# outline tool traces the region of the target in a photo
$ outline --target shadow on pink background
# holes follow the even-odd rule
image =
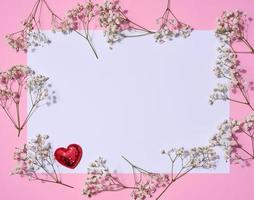
[[[38,200],[51,199],[72,200],[86,199],[81,194],[84,181],[84,174],[69,174],[63,175],[63,181],[69,184],[75,186],[75,190],[52,184],[43,184],[39,182],[30,182],[25,178],[21,178],[18,176],[10,176],[10,171],[16,166],[12,158],[15,147],[27,141],[25,131],[21,138],[17,138],[15,129],[1,110],[0,119],[0,187],[0,200],[13,200],[17,199],[28,200],[34,199]],[[252,189],[254,184],[254,167],[243,167],[233,165],[230,174],[189,174],[182,179],[175,183],[161,199],[180,200],[190,199],[201,200],[210,200],[214,199],[219,200],[254,200],[254,190]],[[254,0],[172,0],[172,9],[179,18],[196,29],[205,30],[215,29],[216,19],[221,14],[223,10],[237,9],[245,11],[249,16],[254,18]],[[14,32],[21,28],[20,21],[26,17],[31,9],[36,0],[1,0],[0,13],[0,22],[1,26],[0,33],[0,65],[1,69],[6,69],[15,64],[26,64],[26,55],[16,52],[7,45],[4,36],[8,33]],[[164,11],[167,0],[121,0],[123,7],[129,10],[129,16],[138,22],[153,28],[155,19],[159,17]],[[78,2],[83,1],[71,0],[48,0],[48,3],[61,17],[67,8],[71,8]],[[107,193],[100,195],[94,199],[126,200],[130,199],[130,190],[125,192]],[[250,112],[246,107],[241,107],[236,104],[231,104],[231,116],[237,118],[244,116]],[[248,76],[254,78],[254,73],[253,67],[254,60],[253,56],[244,56],[243,64],[245,64],[248,71]],[[254,24],[249,27],[249,36],[254,35]],[[128,175],[123,175],[125,180],[128,181]],[[251,37],[249,41],[254,42],[254,37]],[[48,24],[43,24],[47,28]]]

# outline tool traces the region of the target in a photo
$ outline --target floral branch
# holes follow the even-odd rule
[[[52,103],[56,103],[56,99],[55,92],[50,92],[51,85],[47,83],[50,78],[40,75],[36,75],[34,71],[27,66],[21,65],[16,65],[12,67],[7,71],[0,73],[0,105],[6,115],[10,120],[18,132],[18,136],[20,136],[21,132],[24,128],[36,110],[40,107],[44,105],[49,105]],[[20,106],[22,99],[26,98],[25,91],[28,91],[29,97],[30,102],[31,100],[31,106],[25,118],[23,120],[22,118]],[[14,111],[12,110],[14,105]]]
[[[229,101],[246,106],[252,111],[254,111],[254,106],[250,99],[250,92],[254,90],[254,85],[253,81],[247,81],[244,75],[247,71],[242,67],[239,59],[238,58],[238,53],[243,53],[235,51],[232,45],[235,41],[243,41],[251,51],[250,53],[254,53],[251,45],[247,41],[246,36],[247,17],[243,12],[239,11],[231,12],[225,11],[222,16],[218,21],[218,27],[216,31],[216,36],[221,40],[221,45],[218,49],[219,54],[214,71],[217,78],[224,79],[226,83],[219,83],[215,89],[209,100],[210,104],[214,104],[214,102],[218,100]],[[253,113],[242,120],[228,119],[218,126],[218,131],[211,139],[209,144],[213,147],[221,147],[225,153],[225,159],[235,163],[242,163],[249,164],[249,161],[254,159],[254,136],[253,127],[254,118]],[[230,91],[233,95],[228,95]],[[247,145],[246,141],[250,141]]]
[[[41,11],[44,6],[51,15],[52,29],[55,33],[58,29],[64,33],[72,32],[73,31],[87,40],[95,55],[98,59],[98,56],[94,47],[91,42],[91,37],[88,31],[89,27],[89,23],[93,18],[94,12],[93,3],[89,0],[84,6],[79,4],[76,8],[67,12],[67,16],[62,20],[51,8],[46,0],[37,0],[31,12],[26,19],[22,22],[23,28],[22,30],[12,33],[6,36],[6,38],[10,46],[16,50],[17,52],[22,51],[26,53],[30,47],[34,52],[35,48],[40,46],[44,46],[44,44],[50,44],[51,42],[41,30]],[[79,23],[82,23],[83,27],[86,31],[85,35],[78,31],[78,27]]]
[[[17,161],[17,165],[15,169],[11,174],[14,175],[19,175],[22,177],[26,177],[30,180],[40,181],[44,183],[48,182],[49,183],[53,183],[65,186],[70,188],[74,188],[69,185],[62,182],[60,176],[56,170],[57,166],[56,166],[54,157],[52,151],[52,147],[50,142],[48,142],[49,136],[47,135],[37,135],[35,140],[31,140],[28,144],[24,144],[21,148],[16,148],[13,159]]]
[[[214,89],[213,93],[210,97],[209,101],[212,106],[216,100],[221,100],[226,101],[230,101],[241,104],[246,105],[252,110],[254,111],[253,105],[249,98],[249,92],[253,90],[254,83],[251,81],[247,81],[244,77],[246,70],[240,66],[240,62],[237,57],[237,54],[234,53],[231,48],[229,48],[227,44],[222,44],[218,49],[219,55],[217,59],[216,64],[214,71],[217,78],[226,80],[222,83],[219,83],[215,89]],[[229,92],[231,91],[233,95],[238,93],[241,95],[237,99],[230,97]]]
[[[120,41],[125,38],[130,37],[144,36],[149,34],[153,34],[154,32],[136,23],[127,17],[127,10],[122,9],[120,5],[120,1],[116,0],[112,0],[114,1],[105,1],[105,3],[99,7],[99,23],[101,27],[104,31],[104,34],[111,48],[113,44]],[[128,33],[132,32],[136,31],[140,31],[143,33],[136,35],[131,35]]]
[[[247,16],[243,12],[239,11],[232,12],[230,11],[224,11],[222,16],[218,20],[217,29],[215,33],[216,37],[221,41],[221,46],[217,49],[219,54],[217,58],[216,65],[214,70],[216,77],[220,79],[224,79],[226,83],[219,83],[216,89],[214,89],[214,93],[210,97],[209,103],[213,105],[216,100],[230,101],[241,104],[246,105],[252,110],[254,111],[254,108],[249,98],[249,92],[254,90],[254,85],[253,81],[247,81],[244,77],[246,70],[242,67],[239,59],[238,58],[238,53],[233,49],[232,44],[233,42],[238,41],[245,39],[244,33],[246,29],[246,24]],[[240,99],[235,99],[229,96],[230,90],[233,94],[240,93]]]
[[[74,31],[75,32],[86,40],[89,44],[94,54],[95,54],[96,58],[98,58],[98,56],[92,41],[92,38],[90,32],[90,24],[98,14],[98,4],[95,4],[90,0],[82,4],[78,4],[74,9],[68,10],[66,15],[62,20],[61,18],[57,16],[52,12],[52,22],[53,32],[60,31],[65,34],[68,34]],[[83,34],[77,30],[84,30],[84,34]]]
[[[223,149],[225,153],[225,159],[230,161],[233,163],[240,163],[249,165],[249,161],[254,159],[254,116],[252,113],[251,115],[246,117],[243,121],[237,120],[226,120],[218,127],[218,131],[213,137],[210,141],[211,146],[216,147],[220,146],[219,147],[223,148]],[[249,142],[247,143],[252,145],[246,145],[246,141],[248,141]]]
[[[121,41],[125,38],[141,37],[148,35],[154,35],[156,42],[163,43],[166,39],[171,40],[175,37],[181,36],[187,38],[190,34],[193,29],[189,26],[178,20],[170,8],[170,0],[168,0],[167,7],[162,17],[157,20],[157,22],[160,26],[158,31],[153,31],[143,26],[138,24],[129,18],[127,16],[128,11],[123,9],[120,5],[120,0],[115,0],[113,1],[107,1],[99,7],[99,23],[101,27],[104,31],[104,35],[105,35],[110,46],[111,49],[114,44]]]
[[[87,0],[85,3],[79,4],[74,8],[68,11],[63,19],[56,14],[50,7],[46,0],[37,0],[31,12],[22,24],[23,26],[23,30],[12,33],[6,36],[9,45],[17,51],[27,52],[30,47],[33,51],[37,47],[52,43],[41,30],[41,11],[44,6],[51,15],[51,21],[52,31],[55,32],[59,31],[65,34],[75,32],[87,41],[97,59],[98,55],[94,46],[90,32],[90,25],[93,20],[96,23],[95,19],[98,19],[98,23],[104,32],[107,42],[110,46],[111,49],[114,44],[121,41],[125,38],[141,37],[148,35],[154,35],[156,42],[162,43],[166,40],[172,40],[172,39],[180,36],[185,38],[190,36],[190,34],[193,29],[188,25],[180,21],[174,14],[170,8],[170,0],[168,0],[167,7],[162,17],[157,20],[160,28],[156,31],[152,31],[127,17],[127,11],[120,6],[119,0],[106,1],[100,5],[92,2],[92,0]],[[84,30],[84,33],[83,33],[79,30]]]
[[[234,11],[224,11],[222,15],[218,20],[217,24],[216,35],[220,40],[220,41],[229,45],[234,53],[247,53],[254,54],[254,47],[249,43],[246,32],[247,31],[248,23],[253,20],[252,19],[247,17],[247,15],[241,11],[238,10]],[[235,51],[232,45],[236,42],[241,42],[250,50],[248,51]]]
[[[22,51],[26,53],[27,53],[28,49],[31,48],[33,52],[37,47],[42,46],[46,44],[50,44],[52,42],[47,37],[41,30],[41,14],[42,8],[44,4],[47,1],[43,0],[37,0],[30,13],[26,19],[22,22],[23,29],[19,31],[10,34],[6,36],[7,41],[11,47],[15,49],[17,52]]]
[[[172,149],[167,152],[162,150],[162,154],[167,156],[170,161],[170,167],[171,171],[170,174],[163,174],[150,172],[144,169],[137,166],[124,157],[121,157],[131,166],[133,173],[133,184],[128,185],[124,183],[116,173],[111,173],[106,164],[106,160],[100,158],[92,163],[88,169],[87,177],[85,181],[85,185],[83,190],[83,194],[89,197],[92,197],[101,193],[106,192],[113,192],[125,190],[131,190],[131,198],[134,200],[144,200],[153,197],[158,190],[163,189],[156,198],[156,200],[160,199],[163,195],[170,187],[174,183],[178,180],[183,177],[191,171],[195,169],[201,168],[208,169],[216,167],[216,162],[219,157],[211,147],[200,147],[196,148],[193,148],[189,150],[185,150],[184,148]],[[177,170],[178,166],[181,166],[180,169]]]
[[[192,27],[180,21],[175,15],[172,11],[170,7],[170,0],[168,0],[167,7],[162,17],[158,19],[157,18],[157,23],[160,25],[159,29],[154,35],[156,42],[163,43],[166,41],[164,40],[171,40],[174,38],[181,37],[185,38],[189,37],[193,29]]]

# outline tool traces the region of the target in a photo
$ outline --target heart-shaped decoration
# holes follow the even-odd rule
[[[72,144],[67,147],[68,148],[61,147],[57,149],[56,150],[54,154],[56,160],[62,165],[68,168],[73,169],[78,165],[82,157],[82,149],[79,145],[75,144]]]

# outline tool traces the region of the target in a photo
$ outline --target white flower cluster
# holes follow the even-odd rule
[[[37,179],[37,172],[41,172],[42,169],[47,170],[47,167],[49,162],[52,158],[52,149],[51,145],[48,141],[49,137],[48,135],[37,135],[36,138],[27,144],[23,145],[21,148],[16,148],[16,150],[14,154],[14,160],[18,161],[17,162],[17,165],[15,169],[12,173],[13,175],[15,174],[29,177],[29,179]]]
[[[233,130],[238,131],[240,125],[238,121],[234,120],[225,120],[224,122],[217,127],[218,132],[211,138],[210,143],[211,146],[214,147],[218,146],[223,148],[223,150],[225,154],[225,159],[228,160],[230,159],[231,155],[232,148],[235,146],[235,143],[232,137],[233,135]]]
[[[74,188],[73,187],[62,182],[60,177],[57,171],[57,168],[52,150],[53,150],[50,142],[49,141],[49,135],[44,135],[38,134],[36,138],[25,144],[19,148],[16,148],[16,151],[14,153],[14,160],[17,162],[16,167],[11,173],[11,175],[19,175],[22,177],[26,177],[30,180],[36,181],[40,181],[43,183],[53,183],[65,186],[70,188]]]
[[[217,60],[216,61],[216,65],[214,69],[215,74],[217,78],[230,78],[228,79],[233,80],[235,79],[235,75],[239,70],[238,71],[239,64],[239,60],[237,59],[237,55],[228,47],[224,44],[221,45],[221,46],[217,48],[218,54]]]
[[[7,75],[8,79],[13,80],[17,80],[18,82],[22,81],[28,77],[34,74],[35,73],[32,69],[25,65],[16,65],[12,66],[7,72]]]
[[[91,21],[97,14],[98,5],[94,3],[90,0],[82,4],[77,4],[77,6],[76,7],[72,9],[67,11],[66,16],[64,19],[59,22],[58,23],[56,17],[53,17],[52,24],[52,28],[53,32],[60,31],[65,34],[71,33],[72,31],[76,31],[80,29],[87,29]]]
[[[37,104],[45,99],[49,97],[49,88],[47,83],[49,79],[49,78],[42,75],[34,75],[28,80],[27,84],[28,90],[29,88],[29,92],[31,95],[32,99],[31,99],[33,104]]]
[[[219,83],[218,85],[217,83],[217,87],[213,89],[213,93],[210,95],[209,102],[210,105],[213,105],[215,101],[220,100],[221,100],[225,101],[229,99],[228,94],[228,86],[227,84],[223,84]]]
[[[17,52],[21,50],[22,51],[27,52],[29,48],[33,48],[30,50],[34,51],[37,47],[42,46],[43,46],[46,44],[50,44],[51,42],[47,36],[42,32],[38,29],[36,29],[37,25],[32,22],[34,22],[33,19],[28,18],[23,24],[23,30],[16,33],[10,34],[6,36],[7,41],[9,45],[17,51]]]
[[[99,11],[99,20],[100,26],[104,29],[104,33],[111,48],[114,43],[119,42],[122,38],[121,33],[126,30],[131,30],[130,21],[125,17],[124,13],[127,11],[122,11],[121,7],[118,0],[109,1],[107,0],[104,4],[100,6]]]
[[[224,101],[229,100],[228,92],[231,90],[232,92],[236,92],[237,88],[240,87],[243,89],[245,89],[247,83],[243,77],[244,70],[240,68],[240,62],[237,57],[237,56],[226,44],[222,44],[217,50],[219,54],[218,55],[216,62],[216,66],[214,68],[214,72],[217,78],[224,79],[228,82],[226,83],[221,83],[217,84],[217,86],[213,91],[209,99],[209,103],[212,105],[217,100],[222,100]]]
[[[29,67],[22,65],[15,65],[8,70],[0,73],[0,93],[1,105],[3,108],[7,108],[7,101],[11,101],[13,100],[17,103],[18,103],[20,99],[20,95],[21,95],[19,90],[21,89],[23,84],[25,84],[28,77],[34,74],[34,70],[33,72]]]
[[[160,43],[164,43],[167,40],[172,40],[177,37],[181,37],[185,38],[189,37],[191,33],[193,30],[190,26],[179,21],[175,19],[164,19],[159,29],[154,35],[155,41]]]
[[[213,147],[221,147],[223,150],[225,154],[225,158],[226,160],[237,161],[238,164],[240,162],[238,161],[243,161],[246,159],[242,156],[244,155],[239,154],[239,149],[244,151],[244,153],[247,153],[247,156],[253,158],[253,152],[248,152],[245,148],[241,143],[241,140],[239,140],[240,135],[238,134],[243,133],[244,133],[244,135],[249,137],[252,141],[253,140],[254,128],[254,115],[252,114],[251,114],[241,121],[237,120],[228,120],[224,121],[221,125],[218,126],[218,132],[212,137],[210,141],[210,145]]]
[[[12,97],[13,94],[9,91],[5,89],[0,89],[0,103],[1,107],[5,108],[7,105],[8,100]]]
[[[242,75],[246,71],[240,68],[240,62],[238,59],[237,54],[233,52],[231,48],[224,44],[223,44],[217,49],[219,54],[216,61],[216,65],[214,69],[215,74],[217,78],[225,78],[230,81],[230,86],[231,88],[237,86],[238,84],[245,85],[246,83]]]
[[[88,174],[85,181],[85,185],[83,190],[83,194],[89,197],[91,197],[100,193],[110,191],[118,191],[126,189],[132,189],[131,196],[133,200],[144,200],[153,197],[156,192],[157,191],[162,188],[167,188],[174,182],[192,170],[200,168],[205,169],[215,168],[217,164],[219,157],[211,146],[207,146],[205,147],[201,147],[193,148],[189,150],[182,148],[175,148],[168,151],[162,151],[162,154],[168,155],[171,161],[171,174],[162,174],[149,172],[133,164],[125,158],[123,157],[132,167],[134,180],[134,185],[128,186],[122,183],[120,179],[116,175],[112,175],[109,170],[106,166],[106,160],[100,158],[91,164],[88,170]],[[173,170],[176,162],[181,163],[181,169],[177,173]]]
[[[135,184],[136,188],[132,191],[131,196],[133,200],[142,200],[153,197],[153,196],[156,192],[158,189],[166,187],[170,182],[171,181],[169,177],[169,175],[163,174],[156,174],[150,173],[152,174],[148,174],[148,176],[147,180],[143,180]]]
[[[217,164],[219,157],[216,153],[213,148],[209,146],[204,146],[206,147],[195,147],[188,150],[184,148],[175,148],[171,149],[168,151],[163,150],[162,153],[163,154],[167,155],[171,159],[172,163],[173,164],[180,160],[181,162],[182,167],[181,172],[183,173],[193,169],[202,168],[206,169],[215,168]]]
[[[241,130],[242,130],[248,133],[249,133],[250,136],[254,134],[254,114],[250,114],[252,115],[247,116],[243,122],[242,121]]]
[[[25,144],[20,148],[16,148],[16,150],[14,154],[14,160],[17,160],[17,164],[15,170],[14,169],[11,173],[12,175],[17,174],[21,176],[26,176],[30,177],[33,176],[35,170],[34,168],[33,161],[29,158],[27,154],[28,154],[27,145]]]
[[[0,73],[0,105],[7,116],[13,124],[18,131],[18,137],[21,132],[26,125],[36,109],[44,103],[47,105],[51,105],[51,103],[56,103],[56,98],[55,91],[51,91],[51,85],[47,83],[49,78],[41,75],[37,75],[32,69],[27,66],[23,65],[15,65],[8,70]],[[20,108],[23,95],[27,90],[29,95],[29,99],[31,102],[31,106],[27,116],[23,120],[21,117]],[[16,105],[16,109],[11,109],[14,103]],[[18,117],[13,118],[14,114]]]
[[[51,44],[51,40],[46,36],[46,34],[39,30],[35,31],[33,31],[28,33],[27,36],[28,36],[27,41],[28,41],[27,45],[27,49],[31,48],[31,51],[35,51],[38,47],[44,47],[44,45],[48,45]]]
[[[118,181],[117,177],[113,177],[113,176],[109,171],[109,170],[106,166],[106,160],[100,157],[92,163],[90,165],[87,172],[87,177],[85,181],[85,185],[83,189],[83,194],[89,197],[91,197],[100,193],[104,191],[113,191],[123,187],[118,184],[115,183],[115,181]]]
[[[237,10],[235,11],[224,11],[222,15],[217,21],[216,36],[223,42],[227,43],[231,43],[244,37],[244,33],[247,21],[248,21],[246,14],[241,11]]]
[[[112,191],[117,191],[125,189],[133,189],[131,196],[133,200],[143,200],[149,197],[152,197],[155,192],[160,188],[166,187],[170,183],[170,179],[168,175],[164,174],[150,173],[142,171],[139,171],[140,177],[144,177],[137,180],[134,178],[135,183],[134,186],[128,186],[124,185],[121,181],[115,174],[113,175],[106,166],[106,160],[100,157],[100,158],[96,160],[92,163],[88,169],[88,173],[85,181],[85,185],[83,190],[83,194],[89,197],[91,197],[103,192]],[[134,177],[139,176],[134,172]]]
[[[0,86],[1,92],[0,97],[1,99],[10,100],[15,100],[15,102],[19,102],[21,94],[21,91],[16,91],[19,86],[19,90],[25,89],[27,88],[28,89],[31,96],[32,104],[37,104],[46,99],[50,100],[46,103],[56,103],[56,98],[54,90],[50,93],[51,84],[47,83],[49,79],[49,78],[42,75],[37,75],[30,67],[23,65],[16,65],[12,67],[8,70],[8,71],[0,73]],[[6,97],[13,97],[12,99],[8,98]],[[22,87],[25,86],[24,88]]]

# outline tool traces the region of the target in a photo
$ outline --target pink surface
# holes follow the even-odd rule
[[[50,184],[42,184],[38,182],[29,182],[27,179],[9,175],[11,170],[15,165],[12,158],[14,148],[27,141],[24,132],[21,138],[17,138],[15,130],[3,113],[0,116],[0,133],[1,137],[0,144],[0,199],[7,200],[23,199],[30,200],[35,199],[39,200],[46,199],[57,199],[66,200],[73,199],[77,200],[86,198],[81,195],[84,179],[84,174],[71,174],[63,176],[64,181],[69,184],[75,186],[75,189],[69,189],[58,185]],[[181,200],[186,199],[205,200],[219,199],[228,200],[240,200],[238,199],[252,200],[254,195],[254,190],[251,188],[254,183],[254,167],[242,168],[239,166],[231,166],[231,174],[189,174],[181,180],[173,185],[162,199]],[[172,8],[176,14],[181,19],[195,28],[203,30],[215,28],[216,20],[223,10],[232,9],[237,9],[245,11],[248,15],[254,18],[254,4],[253,0],[172,0]],[[19,23],[30,12],[35,0],[7,0],[9,1],[1,0],[0,13],[1,16],[0,21],[1,26],[0,33],[0,53],[1,57],[0,62],[1,69],[7,68],[14,64],[26,63],[26,55],[16,53],[6,43],[4,37],[7,33],[13,32],[20,28]],[[154,19],[161,15],[165,8],[166,0],[122,0],[122,5],[129,10],[129,16],[139,22],[146,25],[153,26]],[[80,1],[74,0],[47,0],[56,13],[62,15],[66,9],[74,5]],[[129,191],[124,192],[112,193],[105,193],[94,199],[105,199],[116,200],[120,198],[124,200],[130,199]],[[231,104],[231,116],[239,118],[250,111],[246,108],[235,104]],[[245,56],[244,61],[248,70],[249,77],[254,77],[253,60],[253,56]],[[252,24],[249,29],[250,35],[254,35],[254,25]],[[125,180],[128,181],[128,175],[123,175]],[[254,42],[254,36],[249,40]]]

